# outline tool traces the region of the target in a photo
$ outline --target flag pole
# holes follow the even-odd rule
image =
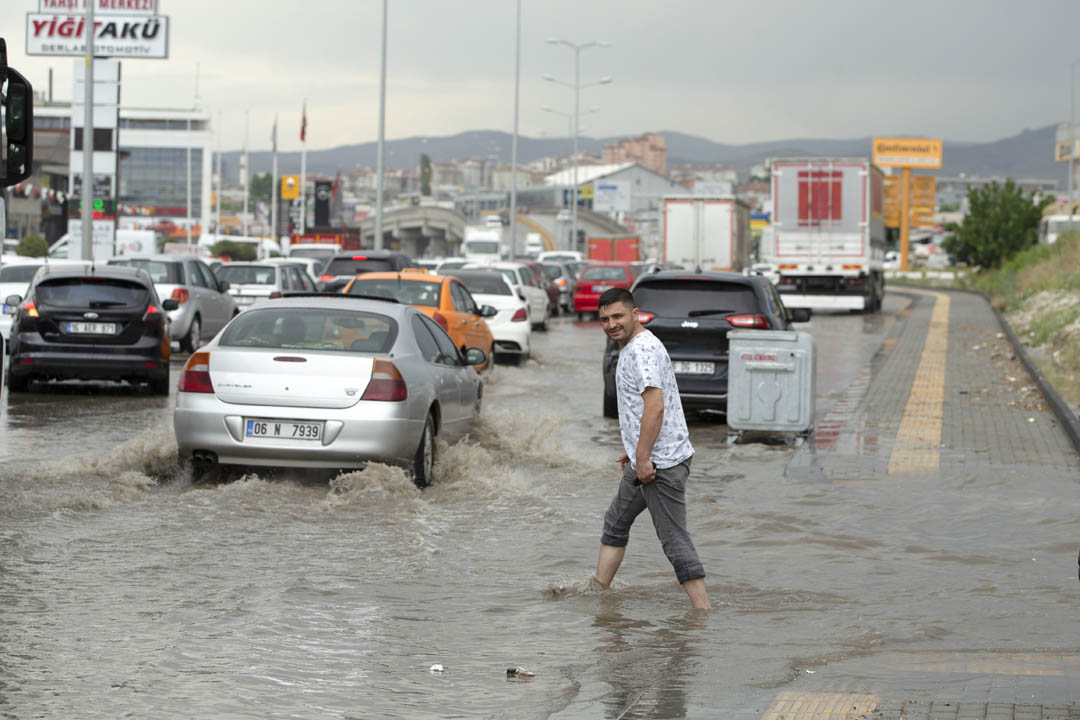
[[[272,190],[271,221],[271,238],[274,243],[279,243],[278,230],[278,169],[277,146],[277,115],[275,115],[272,136],[272,176],[271,180]],[[262,257],[262,248],[259,247],[258,257]]]
[[[304,234],[306,230],[306,97],[303,104],[302,117],[300,139],[302,144],[301,157],[300,184],[300,206],[299,233]]]

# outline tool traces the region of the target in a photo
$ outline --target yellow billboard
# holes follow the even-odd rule
[[[873,163],[878,166],[932,169],[940,168],[942,164],[942,152],[943,141],[938,139],[903,138],[875,137],[873,141]]]
[[[300,195],[299,175],[284,175],[281,177],[280,196],[281,200],[287,200],[298,199]]]

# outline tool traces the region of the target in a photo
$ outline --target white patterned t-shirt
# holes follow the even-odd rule
[[[615,381],[621,436],[625,451],[632,465],[636,466],[636,454],[644,405],[642,394],[649,386],[661,389],[664,406],[664,413],[660,430],[649,457],[657,469],[671,468],[690,458],[695,453],[691,444],[674,372],[666,348],[650,331],[644,330],[629,341],[620,351],[615,374]]]

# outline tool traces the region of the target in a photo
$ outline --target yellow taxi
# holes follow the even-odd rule
[[[494,363],[494,339],[485,318],[497,314],[494,308],[478,306],[461,280],[455,277],[435,275],[422,268],[407,268],[397,272],[373,272],[357,275],[342,289],[342,294],[393,299],[402,304],[409,304],[426,314],[447,331],[454,343],[464,352],[466,348],[476,347],[488,354],[485,363],[473,367],[479,372],[487,371]]]

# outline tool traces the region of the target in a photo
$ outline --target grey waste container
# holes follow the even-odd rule
[[[755,330],[736,330],[728,333],[729,357],[727,423],[730,430],[729,442],[734,442],[747,430],[793,433],[801,439],[809,435],[813,423],[815,403],[816,344],[807,332]]]

